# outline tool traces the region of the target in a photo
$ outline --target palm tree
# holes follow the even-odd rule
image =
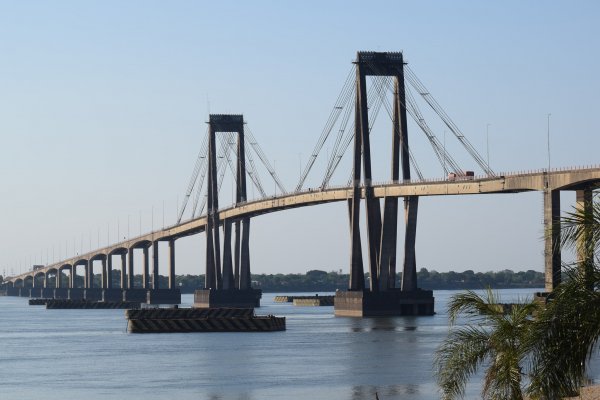
[[[453,296],[449,305],[449,317],[451,327],[455,324],[457,317],[461,314],[467,314],[470,324],[451,330],[448,337],[436,351],[434,363],[437,380],[442,390],[445,399],[454,399],[464,396],[465,387],[468,380],[481,366],[487,365],[481,398],[495,400],[523,400],[522,379],[524,375],[523,367],[526,363],[529,343],[528,337],[533,325],[531,315],[538,308],[535,302],[526,302],[514,305],[506,313],[497,295],[488,289],[482,297],[472,290]]]
[[[570,267],[567,273],[568,279],[555,289],[547,305],[539,314],[531,336],[531,383],[527,391],[533,398],[554,399],[576,395],[586,380],[587,364],[600,337],[600,293],[589,288],[590,281],[600,282],[600,275],[597,269],[592,270]]]
[[[531,361],[531,383],[527,392],[534,398],[554,399],[577,394],[581,386],[585,383],[588,361],[593,354],[600,337],[600,275],[598,252],[600,244],[600,202],[596,201],[587,212],[583,207],[561,218],[561,247],[575,250],[579,258],[577,262],[562,267],[567,271],[565,281],[554,290],[546,307],[539,314],[531,339],[532,356]]]

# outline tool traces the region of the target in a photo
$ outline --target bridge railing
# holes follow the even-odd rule
[[[76,258],[83,259],[89,258],[100,253],[106,252],[122,244],[136,242],[146,239],[162,232],[176,228],[207,216],[204,214],[183,222],[165,226],[159,229],[148,232],[122,241],[118,241],[111,243],[104,247],[65,259],[58,262],[45,265],[44,269],[58,267]],[[543,173],[557,173],[569,171],[583,171],[587,170],[600,169],[600,165],[596,164],[594,165],[585,165],[566,167],[556,167],[549,170],[547,168],[506,172],[500,172],[493,176],[489,175],[477,175],[468,180],[487,181],[509,176],[513,177],[537,175]],[[278,196],[274,195],[269,197],[260,197],[237,203],[221,209],[218,211],[226,211],[242,206],[276,199],[278,200],[292,197],[304,194],[316,193],[347,189],[351,188],[345,185],[332,185],[325,188],[317,187],[309,188],[296,192]],[[449,181],[447,177],[440,178],[417,179],[398,181],[380,181],[371,183],[374,186],[411,185],[422,183],[441,184],[456,181]],[[28,275],[33,271],[28,271],[14,276],[8,276],[4,279],[17,279]],[[457,182],[466,181],[462,179]]]

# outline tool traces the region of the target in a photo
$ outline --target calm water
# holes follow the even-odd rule
[[[39,306],[29,306],[26,299],[0,296],[0,399],[27,398],[61,399],[117,399],[144,400],[173,398],[182,399],[374,399],[376,390],[380,399],[439,399],[431,369],[432,354],[447,332],[446,304],[453,291],[435,291],[437,315],[430,317],[377,318],[363,319],[334,317],[332,307],[295,307],[289,304],[273,303],[273,293],[264,293],[259,315],[273,314],[287,317],[287,331],[270,333],[212,333],[132,335],[126,333],[126,322],[123,310],[48,310]],[[502,290],[503,301],[509,301],[531,294],[535,290]],[[468,399],[478,399],[480,387],[475,383],[469,387]],[[183,302],[188,305],[192,302],[192,295],[183,295]]]

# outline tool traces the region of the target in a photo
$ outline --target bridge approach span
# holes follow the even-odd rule
[[[600,186],[600,167],[558,170],[549,172],[540,171],[454,181],[445,180],[373,184],[374,193],[376,198],[415,196],[434,196],[514,193],[533,191],[557,192],[563,190],[577,190],[592,186]],[[20,281],[41,273],[45,274],[69,266],[81,264],[87,261],[125,252],[129,249],[146,248],[156,241],[171,241],[206,231],[207,217],[203,216],[198,218],[133,238],[52,264],[37,270],[6,278],[10,282]],[[352,196],[352,187],[340,187],[321,190],[307,190],[302,192],[257,200],[244,203],[240,205],[223,209],[219,212],[219,221],[233,220],[281,211],[288,209],[349,200]],[[363,187],[362,196],[366,193]]]

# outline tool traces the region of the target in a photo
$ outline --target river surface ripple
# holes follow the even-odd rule
[[[262,308],[256,310],[258,315],[272,314],[287,317],[287,331],[268,333],[127,334],[124,310],[47,310],[41,306],[29,306],[26,298],[0,297],[0,399],[23,399],[42,398],[46,400],[81,399],[110,399],[147,400],[172,398],[201,400],[319,399],[375,399],[375,391],[381,400],[419,400],[440,398],[432,373],[432,354],[448,332],[446,305],[454,291],[434,291],[437,313],[434,317],[358,318],[333,317],[333,307],[300,307],[273,302],[274,293],[263,293]],[[535,289],[500,290],[503,301],[508,302],[531,295]],[[480,399],[480,378],[468,386],[467,399]],[[182,295],[184,306],[192,304],[193,295]]]

